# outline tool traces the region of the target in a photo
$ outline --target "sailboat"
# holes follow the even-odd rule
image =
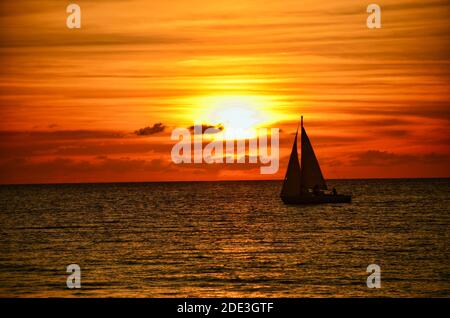
[[[310,204],[333,203],[347,203],[351,202],[351,195],[339,194],[333,188],[333,193],[329,193],[323,192],[328,188],[312,146],[303,124],[303,116],[301,116],[301,159],[299,163],[297,147],[298,127],[295,137],[289,161],[287,170],[282,187],[281,196],[282,201],[286,204]]]

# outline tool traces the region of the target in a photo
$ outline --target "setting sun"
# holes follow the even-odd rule
[[[259,110],[257,104],[251,96],[228,96],[219,98],[213,103],[211,112],[207,116],[211,123],[216,124],[220,124],[224,126],[224,139],[232,139],[251,138],[255,136],[255,128],[256,128],[267,120],[267,117]]]
[[[220,125],[224,127],[223,133],[215,137],[227,139],[237,139],[252,138],[256,137],[256,129],[268,125],[275,120],[273,118],[278,118],[275,112],[270,109],[274,107],[268,98],[263,96],[252,96],[248,95],[224,96],[209,96],[203,97],[197,102],[200,107],[193,115],[195,121],[199,121],[205,124],[209,124],[215,126]]]

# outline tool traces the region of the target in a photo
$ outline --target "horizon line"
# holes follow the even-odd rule
[[[235,180],[223,179],[218,180],[172,180],[150,181],[115,181],[81,182],[54,182],[32,183],[0,183],[0,187],[2,186],[6,186],[49,185],[73,185],[96,184],[136,184],[159,183],[191,183],[196,182],[196,183],[227,182],[258,182],[277,181],[281,182],[284,179],[243,179]],[[377,178],[336,178],[324,179],[327,181],[331,181],[372,180],[431,180],[446,179],[450,179],[450,175],[446,177],[395,177],[385,178],[381,177]]]

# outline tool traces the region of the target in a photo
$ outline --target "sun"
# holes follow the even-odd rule
[[[223,125],[224,129],[223,134],[226,139],[254,138],[256,134],[256,128],[265,121],[262,113],[252,105],[252,103],[244,98],[226,98],[219,103],[219,107],[214,108],[211,112],[209,116],[212,123]]]
[[[247,139],[257,137],[257,128],[262,127],[270,121],[270,117],[267,111],[267,101],[257,96],[241,95],[235,96],[208,96],[203,98],[200,102],[201,107],[197,113],[196,120],[212,125],[220,125],[224,127],[221,137],[225,139]]]

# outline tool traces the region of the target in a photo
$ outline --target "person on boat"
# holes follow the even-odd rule
[[[337,191],[335,187],[333,187],[332,192],[333,195],[337,195]]]
[[[319,185],[315,185],[313,189],[314,196],[315,195],[321,195],[322,193],[320,189]]]

